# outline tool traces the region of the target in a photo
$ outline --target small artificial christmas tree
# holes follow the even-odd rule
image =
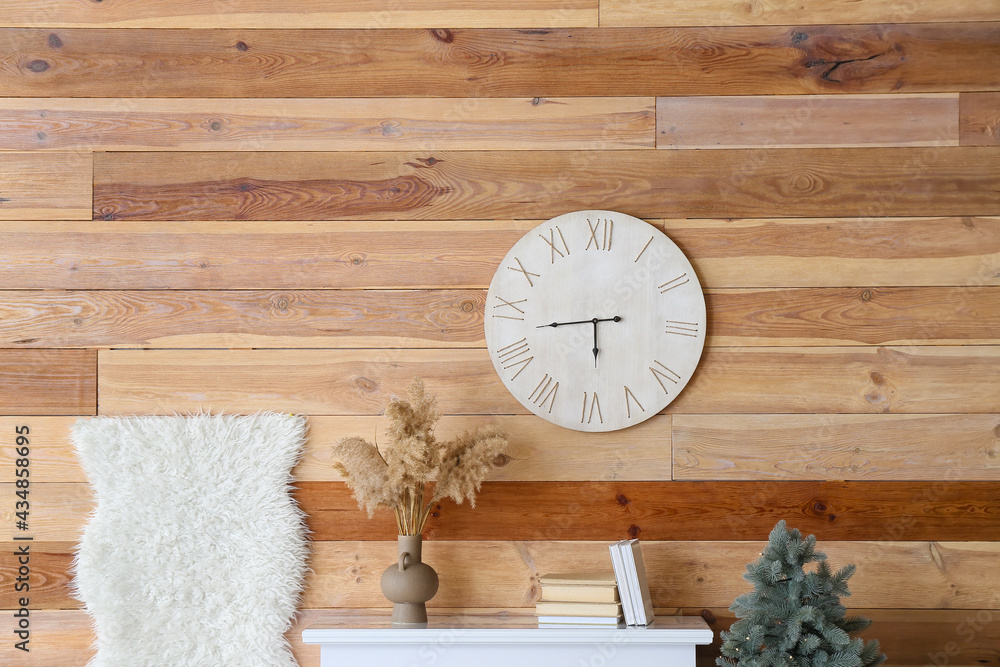
[[[875,639],[865,643],[853,635],[868,627],[872,621],[861,617],[845,617],[846,610],[840,603],[840,596],[850,596],[847,581],[855,571],[854,565],[848,565],[833,574],[826,562],[826,555],[815,551],[816,538],[812,534],[804,539],[798,529],[788,531],[783,519],[774,528],[760,558],[748,566],[743,578],[754,585],[754,590],[738,596],[730,608],[739,618],[728,631],[722,631],[722,656],[715,661],[721,667],[868,667],[878,665],[886,659]],[[815,571],[805,572],[803,565],[818,562]]]

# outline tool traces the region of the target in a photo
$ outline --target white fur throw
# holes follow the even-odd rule
[[[91,667],[289,667],[297,664],[283,635],[291,626],[305,574],[308,549],[303,516],[290,495],[291,471],[301,454],[306,432],[305,418],[285,414],[263,413],[250,416],[133,417],[119,418],[101,417],[77,420],[71,435],[98,502],[79,544],[74,565],[76,594],[94,621],[97,652]]]

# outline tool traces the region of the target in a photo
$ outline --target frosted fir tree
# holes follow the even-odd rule
[[[850,596],[847,581],[855,571],[855,565],[848,565],[833,573],[826,561],[826,554],[815,551],[816,539],[813,535],[803,538],[798,529],[788,530],[783,519],[774,528],[760,558],[748,566],[743,578],[754,585],[754,590],[738,596],[730,608],[739,618],[728,631],[722,631],[722,656],[715,661],[721,667],[866,667],[878,665],[886,659],[875,639],[865,643],[855,635],[869,626],[872,621],[858,616],[846,617],[846,609],[840,603],[840,596]],[[817,562],[815,570],[805,572],[804,565]]]

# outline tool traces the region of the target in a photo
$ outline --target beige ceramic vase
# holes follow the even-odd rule
[[[427,620],[425,603],[437,593],[439,583],[437,574],[430,566],[422,562],[422,537],[418,535],[398,535],[399,562],[388,567],[384,572],[381,579],[381,589],[386,598],[393,602],[392,625],[417,625],[426,624]]]

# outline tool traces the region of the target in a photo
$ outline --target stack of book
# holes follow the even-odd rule
[[[654,613],[649,588],[638,540],[630,539],[609,545],[614,571],[620,593],[626,625],[650,625],[654,620]]]
[[[586,627],[605,626],[616,627],[623,619],[623,612],[614,575],[599,573],[581,573],[579,574],[554,574],[546,575],[541,578],[541,598],[536,604],[536,614],[540,627]]]

